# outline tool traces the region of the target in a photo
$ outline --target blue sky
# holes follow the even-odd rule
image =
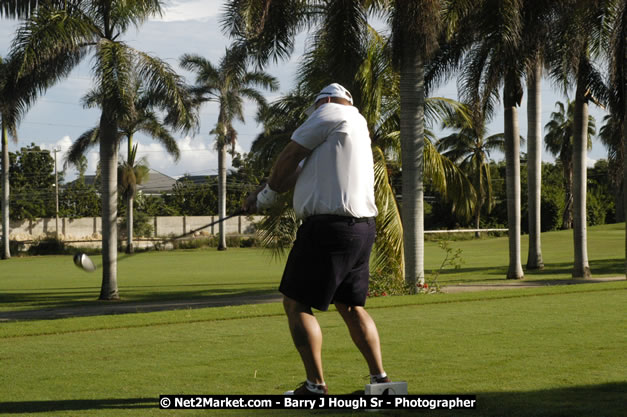
[[[230,41],[220,31],[219,18],[222,0],[171,0],[166,2],[165,12],[162,18],[155,18],[143,24],[138,31],[134,29],[129,30],[124,37],[125,41],[135,48],[152,54],[166,61],[177,70],[179,57],[185,53],[200,54],[217,65]],[[90,58],[88,57],[75,69],[68,78],[49,90],[28,113],[18,129],[19,140],[17,144],[10,143],[10,151],[34,142],[45,149],[60,149],[62,154],[80,134],[98,123],[99,112],[95,109],[84,109],[80,104],[81,98],[91,87]],[[213,137],[208,133],[213,127],[217,118],[217,105],[206,103],[200,114],[201,124],[199,132],[193,136],[175,135],[181,151],[181,159],[176,163],[160,145],[141,135],[136,138],[139,156],[147,159],[150,167],[173,177],[189,174],[196,175],[210,175],[216,173],[217,161]],[[289,61],[268,67],[266,70],[280,80],[280,91],[266,94],[267,101],[272,101],[288,91],[294,85],[294,75],[306,42],[306,35],[300,35],[296,52]],[[246,152],[261,129],[254,121],[255,107],[247,104],[245,111],[246,123],[235,125],[239,135],[239,151]],[[555,108],[554,101],[566,99],[548,82],[544,82],[542,90],[543,100],[542,123],[546,124]],[[5,19],[0,21],[0,54],[6,55],[19,22]],[[589,164],[606,157],[606,149],[595,139],[589,155]],[[431,95],[458,98],[454,81],[437,90]],[[526,101],[523,101],[519,114],[520,134],[526,136]],[[491,134],[502,132],[503,119],[500,113],[489,126]],[[88,173],[94,173],[98,157],[96,148],[88,156]],[[598,129],[605,113],[591,105],[591,113],[596,119]],[[66,179],[72,179],[77,174],[71,166],[66,173]],[[542,159],[550,162],[554,159],[545,152]],[[180,71],[191,82],[190,74]],[[494,154],[493,159],[501,159],[502,155]],[[125,147],[120,151],[125,155]]]

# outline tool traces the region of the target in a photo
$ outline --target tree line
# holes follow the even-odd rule
[[[34,220],[38,218],[52,218],[56,216],[54,159],[51,152],[32,144],[15,152],[10,152],[11,221]],[[202,182],[194,181],[188,176],[180,177],[170,191],[162,191],[157,195],[136,195],[137,204],[133,208],[135,215],[143,219],[155,216],[205,216],[218,214],[218,179],[214,176],[207,176]],[[564,229],[572,229],[572,209],[568,203],[572,192],[565,178],[561,160],[554,163],[543,163],[542,169],[543,185],[541,197],[542,232]],[[588,172],[587,220],[589,226],[623,221],[616,189],[608,179],[611,175],[610,163],[605,159],[601,159]],[[79,169],[77,178],[71,181],[64,181],[65,171],[59,171],[59,216],[67,218],[100,217],[101,207],[99,176],[91,184],[85,181],[86,161]],[[456,214],[451,203],[426,181],[425,226],[427,230],[467,228],[476,228],[475,218],[471,219]],[[227,212],[232,213],[238,210],[247,193],[265,173],[250,162],[256,157],[253,153],[235,156],[235,167],[227,174]],[[490,203],[482,209],[479,228],[507,228],[507,216],[505,186],[505,162],[490,161],[488,165],[490,172]],[[401,194],[401,183],[400,172],[391,172],[390,181],[397,194]],[[118,203],[118,213],[126,219],[128,206],[121,194]],[[135,233],[146,235],[146,224],[140,220],[133,222]],[[523,155],[521,162],[522,186],[526,186],[527,162]],[[523,194],[522,211],[524,218],[528,211],[528,202]],[[528,228],[523,222],[522,233],[528,233]]]

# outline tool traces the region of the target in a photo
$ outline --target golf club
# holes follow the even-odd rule
[[[159,245],[172,242],[217,224],[244,213],[240,210],[232,214],[223,218],[210,223],[177,236],[162,240],[152,246],[155,248]],[[87,272],[94,272],[97,268],[94,262],[84,253],[78,251],[73,258],[74,264],[79,268]],[[132,255],[129,254],[118,258],[118,262]]]

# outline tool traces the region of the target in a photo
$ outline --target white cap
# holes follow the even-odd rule
[[[329,97],[334,97],[346,99],[352,106],[353,102],[352,96],[348,90],[341,85],[337,83],[332,83],[321,90],[316,97],[313,104],[308,108],[305,112],[308,116],[312,114],[316,107],[315,107],[318,100]]]

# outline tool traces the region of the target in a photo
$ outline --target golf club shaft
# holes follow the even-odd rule
[[[191,230],[180,235],[163,240],[161,243],[169,243],[200,231],[207,228],[215,225],[225,221],[229,219],[243,214],[242,210],[236,212],[223,218],[210,223],[195,229]]]
[[[231,218],[244,214],[244,212],[240,210],[232,214],[223,218],[194,229],[177,236],[162,240],[158,243],[162,244],[169,243],[182,238],[190,235],[207,228],[225,221]],[[137,255],[145,252],[137,252],[139,253],[127,254],[117,257],[117,263],[131,256]],[[156,248],[156,245],[153,245],[153,249]]]

